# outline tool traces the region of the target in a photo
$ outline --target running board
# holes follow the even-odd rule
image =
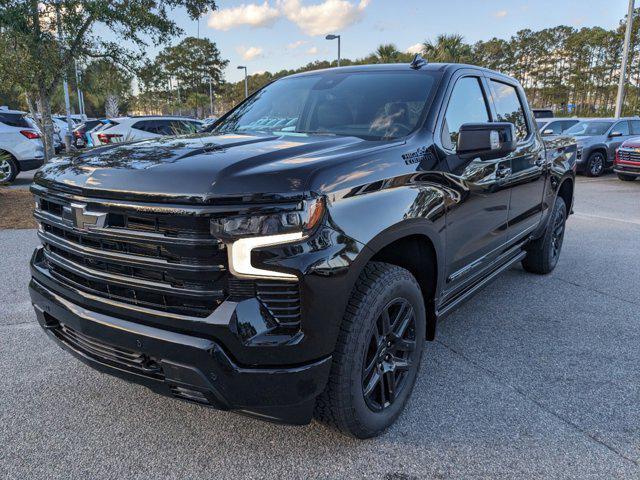
[[[478,282],[472,285],[463,291],[436,311],[436,316],[438,320],[446,316],[471,297],[500,274],[516,263],[519,262],[526,257],[527,253],[526,251],[520,250],[517,254],[504,263]],[[521,249],[521,246],[516,247]]]

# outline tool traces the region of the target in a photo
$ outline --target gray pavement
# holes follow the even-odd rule
[[[33,177],[36,171],[35,169],[31,171],[23,172],[19,173],[12,184],[8,186],[8,188],[19,189],[28,189],[33,181]]]
[[[373,478],[396,480],[426,478],[640,478],[640,182],[624,183],[611,175],[597,180],[579,178],[575,215],[570,219],[561,260],[554,274],[543,277],[531,276],[518,267],[505,273],[439,326],[437,342],[427,344],[422,369],[411,401],[396,425],[378,439],[357,442],[315,422],[305,427],[278,426],[228,413],[214,411],[155,395],[144,388],[96,372],[69,356],[47,339],[36,324],[27,296],[28,259],[36,241],[34,231],[0,231],[0,301],[3,305],[0,326],[0,478]]]

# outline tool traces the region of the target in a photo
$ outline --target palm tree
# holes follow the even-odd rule
[[[379,63],[395,63],[398,59],[400,53],[397,48],[394,44],[381,44],[375,52],[375,56],[376,56]]]
[[[463,36],[456,34],[440,34],[435,41],[424,41],[424,52],[430,62],[451,63],[469,63],[472,59],[472,50],[471,46],[465,43]]]

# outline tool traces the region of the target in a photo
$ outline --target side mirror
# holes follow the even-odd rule
[[[545,129],[542,133],[542,135],[553,135],[554,133],[555,132],[551,129]]]
[[[622,132],[618,131],[612,131],[609,135],[610,138],[619,137],[621,137],[622,136]]]
[[[460,128],[457,144],[457,152],[460,157],[465,158],[479,157],[483,160],[489,160],[504,157],[515,151],[517,144],[515,132],[515,127],[512,123],[504,122],[489,122],[485,123],[475,123],[463,124]]]

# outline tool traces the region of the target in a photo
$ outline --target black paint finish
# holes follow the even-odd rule
[[[60,282],[49,270],[45,252],[37,250],[32,261],[32,298],[44,328],[69,323],[74,330],[110,345],[121,345],[148,354],[144,347],[131,346],[131,331],[116,328],[119,321],[163,332],[163,341],[154,342],[151,357],[168,364],[173,356],[186,370],[165,370],[178,376],[164,383],[205,392],[212,406],[237,410],[274,420],[297,423],[309,420],[314,397],[325,385],[328,366],[351,289],[366,263],[395,242],[410,238],[434,253],[429,269],[421,263],[425,258],[415,258],[416,270],[436,272],[422,285],[432,324],[485,280],[520,258],[526,241],[541,234],[558,193],[573,198],[576,146],[571,139],[559,137],[543,144],[527,105],[525,114],[532,131],[511,154],[498,159],[461,158],[442,144],[442,123],[452,89],[459,77],[477,76],[486,87],[490,78],[515,86],[524,100],[524,92],[515,80],[487,70],[464,65],[432,64],[411,71],[408,65],[348,67],[339,71],[410,70],[412,75],[438,74],[438,85],[417,131],[395,141],[369,141],[354,137],[314,135],[206,134],[159,139],[106,147],[47,164],[36,173],[33,191],[38,197],[80,202],[99,209],[126,209],[206,218],[223,210],[250,211],[288,205],[319,194],[326,199],[326,214],[311,236],[299,242],[253,250],[252,265],[293,274],[298,278],[301,322],[295,330],[274,327],[273,319],[257,298],[227,299],[222,310],[207,318],[177,316],[87,294]],[[195,355],[184,344],[185,339],[212,344]],[[111,373],[123,373],[85,355],[83,360]],[[212,370],[217,383],[194,381]],[[193,394],[177,394],[165,385],[154,389],[182,398]],[[486,88],[490,109],[495,112],[491,90]],[[255,378],[263,392],[258,396],[251,385]]]

